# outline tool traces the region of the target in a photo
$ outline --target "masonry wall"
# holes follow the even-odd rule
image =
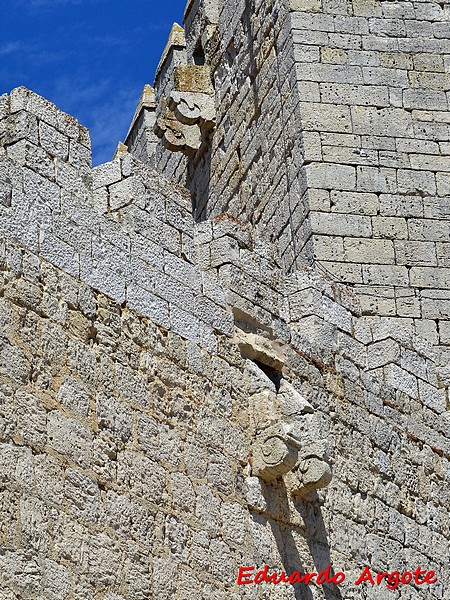
[[[196,51],[202,47],[206,63],[211,69],[216,96],[216,126],[209,140],[196,156],[187,160],[178,154],[168,162],[169,152],[159,149],[156,154],[158,169],[174,177],[191,191],[195,220],[201,220],[227,212],[244,222],[253,224],[268,241],[278,240],[280,257],[287,269],[291,268],[296,255],[305,265],[312,257],[309,248],[304,248],[304,230],[307,211],[306,192],[301,143],[294,55],[289,13],[285,6],[271,1],[243,2],[235,0],[227,2],[192,2],[186,10],[186,63],[193,64]],[[170,90],[164,70],[157,73],[155,83],[157,99],[161,100]]]
[[[276,241],[283,270],[290,271],[311,263],[336,281],[351,285],[360,296],[364,313],[400,323],[429,340],[436,348],[438,360],[443,367],[448,364],[450,299],[449,292],[449,189],[448,56],[448,4],[436,2],[403,2],[390,0],[251,2],[203,2],[199,0],[186,7],[184,56],[176,60],[192,63],[199,47],[203,48],[206,63],[211,67],[216,97],[217,125],[202,149],[193,158],[171,153],[159,147],[155,155],[158,168],[186,186],[191,193],[196,221],[226,212],[255,227],[266,240]],[[171,92],[170,73],[173,68],[173,50],[155,77],[159,102]]]
[[[130,152],[139,160],[148,164],[153,164],[153,159],[157,144],[157,140],[156,135],[152,132],[155,124],[154,112],[143,106],[134,124],[125,141]]]
[[[155,97],[157,105],[161,103],[163,99],[168,97],[174,86],[174,69],[176,65],[182,64],[186,64],[188,60],[186,53],[186,43],[184,31],[179,25],[174,24],[170,33],[166,47],[163,52],[155,74]],[[184,185],[186,185],[188,162],[187,158],[180,153],[174,154],[165,150],[161,144],[157,144],[153,159],[158,171],[165,174]]]
[[[43,99],[21,88],[2,98],[0,177],[1,186],[0,405],[0,580],[3,598],[10,600],[86,600],[287,598],[361,598],[361,590],[351,584],[367,563],[375,570],[425,567],[437,571],[439,582],[430,589],[407,587],[395,592],[373,587],[363,591],[365,598],[445,598],[450,585],[448,572],[450,451],[448,390],[437,379],[431,346],[410,332],[362,316],[358,298],[349,290],[306,270],[287,276],[279,268],[277,252],[247,226],[228,215],[194,224],[187,191],[125,154],[91,171],[87,130]],[[291,495],[287,476],[267,485],[250,470],[255,434],[253,396],[262,390],[276,397],[277,389],[257,363],[275,356],[280,374],[315,410],[302,416],[302,444],[322,439],[334,473],[330,486],[302,498]],[[329,565],[348,574],[341,587],[235,586],[238,566],[267,564],[278,571],[316,571]]]
[[[310,220],[315,259],[338,280],[351,284],[360,296],[364,312],[401,321],[440,348],[442,365],[448,362],[448,336],[450,307],[448,257],[450,234],[449,210],[450,126],[448,120],[448,93],[450,86],[448,63],[450,54],[449,4],[434,2],[355,1],[351,2],[315,1],[293,3],[292,22],[301,117],[309,194]]]

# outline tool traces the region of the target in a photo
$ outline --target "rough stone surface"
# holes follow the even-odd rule
[[[268,2],[198,0],[187,5],[185,34],[175,25],[158,71],[154,105],[175,90],[175,66],[207,61],[214,88],[217,125],[205,136],[201,154],[188,158],[165,151],[145,129],[154,122],[152,99],[144,101],[129,133],[130,154],[122,146],[112,162],[91,170],[89,132],[49,102],[22,87],[0,98],[0,596],[6,600],[155,600],[260,598],[446,600],[449,590],[450,370],[443,358],[450,343],[448,205],[447,25],[449,8],[442,3],[365,0],[296,0],[276,8]],[[343,585],[236,585],[238,568],[246,564],[281,572],[315,572],[329,566],[348,575]],[[354,587],[353,582],[367,564],[375,571],[434,569],[439,582],[429,587]]]
[[[450,236],[449,138],[448,97],[450,53],[448,38],[441,35],[449,16],[447,3],[376,0],[281,2],[192,2],[187,9],[183,60],[189,65],[200,57],[211,71],[216,100],[216,127],[202,143],[197,134],[195,151],[187,161],[158,147],[152,159],[160,169],[191,189],[195,219],[213,218],[226,211],[252,227],[268,240],[276,240],[281,267],[288,272],[313,263],[335,281],[351,285],[360,297],[363,313],[402,323],[438,347],[437,360],[444,368],[450,357],[445,337],[450,303],[447,254],[442,251]],[[168,101],[177,83],[163,72],[157,72],[155,94],[159,107]],[[426,320],[436,320],[436,331],[422,325]],[[402,300],[409,292],[415,296],[412,302]],[[427,287],[441,292],[428,293]]]

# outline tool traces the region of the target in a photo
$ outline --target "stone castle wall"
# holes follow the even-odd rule
[[[204,132],[202,148],[188,156],[158,148],[154,157],[159,169],[189,188],[197,221],[225,211],[254,226],[259,235],[276,244],[283,269],[288,272],[312,263],[335,281],[352,286],[360,298],[364,314],[401,324],[434,344],[441,367],[448,365],[450,299],[448,252],[450,241],[448,172],[450,130],[448,120],[449,61],[448,4],[436,2],[394,2],[390,0],[250,2],[229,1],[190,2],[185,13],[185,40],[178,29],[176,40],[172,35],[154,85],[159,107],[174,87],[173,74],[176,64],[194,65],[201,47],[205,64],[210,70],[215,92],[216,124],[212,132]]]
[[[304,176],[297,94],[293,93],[296,86],[294,50],[289,11],[274,2],[247,2],[234,0],[227,2],[190,2],[186,10],[185,55],[177,54],[175,60],[166,59],[165,68],[157,72],[155,82],[157,102],[170,93],[171,87],[167,82],[166,71],[173,72],[174,64],[194,64],[196,49],[202,49],[206,65],[210,68],[215,92],[216,125],[207,143],[195,157],[168,158],[169,153],[160,148],[155,156],[158,168],[176,178],[191,191],[197,221],[226,212],[257,227],[267,240],[278,240],[280,255],[287,269],[292,266],[295,252],[307,262],[311,257],[300,234],[307,214],[306,181]],[[169,48],[175,45],[173,39],[169,38]]]
[[[444,598],[450,586],[448,568],[450,450],[448,392],[442,379],[437,379],[432,347],[401,326],[364,316],[356,294],[307,268],[285,275],[276,248],[228,212],[195,224],[187,191],[123,151],[108,164],[91,169],[88,132],[73,119],[37,95],[21,88],[0,99],[0,224],[1,240],[0,355],[1,597],[7,600],[92,600],[287,598]],[[272,478],[257,470],[258,440],[270,428],[282,426],[288,417],[300,440],[305,461],[327,460],[334,475],[329,487],[315,491],[300,484],[305,462]],[[342,586],[236,586],[239,565],[266,565],[277,571],[318,571],[329,565],[348,574]],[[406,586],[393,593],[381,588],[356,588],[352,583],[367,563],[375,570],[435,569],[439,582],[429,588]]]
[[[309,193],[311,234],[315,258],[339,280],[351,284],[360,296],[363,308],[367,313],[400,320],[442,349],[442,363],[448,363],[448,339],[450,307],[448,256],[450,236],[450,188],[448,184],[450,164],[450,133],[448,95],[450,80],[448,69],[450,55],[449,4],[433,2],[354,1],[350,3],[325,1],[295,4],[292,20],[301,116]]]

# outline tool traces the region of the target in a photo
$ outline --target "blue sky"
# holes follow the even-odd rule
[[[23,85],[51,100],[61,109],[73,115],[91,130],[95,165],[110,160],[119,141],[124,139],[144,84],[153,83],[154,73],[173,22],[181,23],[186,0],[171,0],[167,2],[151,0],[2,0],[2,16],[0,22],[0,95],[18,86]]]

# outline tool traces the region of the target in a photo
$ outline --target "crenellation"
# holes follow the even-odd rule
[[[285,3],[200,0],[187,3],[184,31],[175,25],[157,72],[155,90],[145,87],[128,135],[111,162],[92,169],[89,132],[50,103],[22,87],[0,98],[0,441],[3,511],[0,581],[6,599],[49,598],[121,600],[179,598],[272,598],[385,597],[384,587],[358,589],[352,584],[367,564],[374,570],[412,569],[419,564],[436,572],[439,583],[419,589],[404,585],[389,594],[399,598],[445,598],[447,586],[449,425],[450,268],[446,24],[447,7],[439,3],[372,0],[293,0]],[[279,572],[314,571],[330,566],[347,574],[340,586],[237,585],[238,569],[244,564]],[[176,155],[164,148],[152,129],[157,119],[195,128],[201,142]]]

